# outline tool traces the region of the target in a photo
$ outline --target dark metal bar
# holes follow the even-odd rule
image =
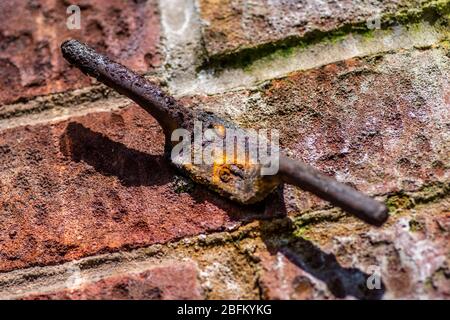
[[[152,115],[159,123],[162,127],[166,136],[170,136],[173,130],[179,127],[183,121],[183,106],[177,104],[174,98],[167,95],[156,85],[124,66],[111,60],[105,56],[98,53],[88,46],[76,40],[66,40],[61,46],[63,57],[86,74],[93,77],[122,94],[130,98]]]
[[[136,73],[98,53],[86,45],[74,40],[68,40],[61,45],[63,56],[72,64],[81,69],[84,73],[93,77],[135,101],[155,118],[162,127],[166,136],[166,144],[174,130],[185,125],[193,115],[190,111],[176,102],[174,98],[167,95],[157,86]],[[384,223],[388,217],[388,211],[385,205],[361,193],[350,187],[322,174],[310,166],[280,155],[280,170],[278,174],[284,182],[298,186],[305,190],[309,191],[367,222],[378,226]]]
[[[365,221],[371,224],[379,226],[383,224],[388,219],[388,209],[384,204],[373,199],[356,190],[349,186],[339,182],[329,177],[324,175],[317,170],[309,166],[298,161],[281,156],[280,159],[280,174],[284,182],[298,186],[305,190],[313,193],[323,199],[339,207]]]

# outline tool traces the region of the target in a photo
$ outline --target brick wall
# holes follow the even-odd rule
[[[450,164],[450,0],[382,1],[355,0],[333,1],[172,0],[168,1],[77,1],[81,11],[81,30],[69,30],[66,26],[68,1],[15,1],[0,2],[0,263],[0,298],[45,299],[338,299],[449,298]],[[164,135],[155,120],[127,99],[82,75],[64,61],[59,50],[60,43],[73,36],[159,83],[188,107],[210,110],[245,127],[280,129],[280,142],[291,157],[305,161],[332,176],[387,203],[391,217],[381,229],[368,226],[314,196],[292,186],[283,186],[261,204],[243,207],[218,196],[177,173],[163,156]],[[380,274],[381,289],[369,290],[366,279]]]

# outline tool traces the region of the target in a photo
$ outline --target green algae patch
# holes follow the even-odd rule
[[[294,229],[291,235],[295,238],[300,238],[307,239],[307,233],[313,230],[314,226],[325,223],[336,222],[347,215],[341,210],[337,208],[331,208],[333,209],[323,210],[317,211],[307,212],[293,219],[293,223]]]
[[[423,186],[420,190],[413,192],[401,192],[394,194],[388,196],[385,202],[388,208],[390,213],[394,213],[399,210],[412,208],[420,204],[424,204],[437,201],[444,198],[449,196],[450,192],[450,183],[444,183],[438,182],[429,185]]]
[[[411,208],[415,205],[414,204],[411,198],[406,195],[402,193],[397,194],[389,196],[386,201],[386,206],[387,206],[390,213],[394,213],[398,210],[403,209],[407,209]]]
[[[376,37],[376,31],[369,27],[365,21],[355,23],[345,24],[331,31],[325,31],[316,29],[308,32],[301,36],[294,34],[288,35],[283,39],[273,41],[264,43],[254,46],[244,47],[214,55],[205,58],[203,63],[197,69],[197,73],[201,70],[213,70],[220,72],[226,69],[242,69],[247,72],[252,71],[255,62],[259,60],[270,61],[281,58],[285,59],[308,47],[319,43],[330,44],[335,44],[341,42],[350,34],[360,35],[364,39],[369,40]],[[448,26],[448,22],[450,11],[450,0],[440,0],[426,3],[422,7],[402,10],[391,14],[385,14],[380,17],[380,25],[382,30],[386,30],[399,24],[404,26],[427,22],[433,25],[440,23]]]

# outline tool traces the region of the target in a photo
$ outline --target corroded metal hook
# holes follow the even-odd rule
[[[316,195],[343,209],[368,223],[378,226],[382,225],[388,218],[388,210],[385,205],[360,192],[325,175],[310,166],[282,155],[279,158],[279,172],[274,175],[261,175],[261,165],[257,163],[248,164],[245,160],[245,154],[233,163],[218,161],[211,164],[184,164],[173,161],[175,166],[187,174],[195,181],[205,185],[224,196],[244,204],[254,203],[262,200],[280,184],[284,182],[295,185]],[[220,118],[210,112],[194,111],[183,106],[172,97],[163,92],[159,87],[138,74],[98,53],[86,45],[76,40],[67,40],[61,46],[62,53],[65,59],[78,68],[84,73],[93,77],[131,99],[153,116],[160,123],[166,138],[166,151],[170,151],[176,145],[171,140],[172,132],[179,128],[194,130],[194,121],[202,121],[205,129],[216,128],[222,135],[225,128],[231,128],[245,134],[245,129],[240,128],[235,124]]]

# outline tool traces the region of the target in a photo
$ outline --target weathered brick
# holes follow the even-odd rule
[[[405,0],[395,1],[350,0],[340,1],[329,0],[321,1],[312,0],[302,1],[278,0],[274,1],[232,0],[221,1],[211,0],[200,0],[200,11],[201,17],[204,22],[203,33],[206,48],[209,55],[218,55],[246,48],[283,40],[290,37],[298,37],[332,31],[348,25],[365,24],[370,19],[384,15],[393,14],[401,10],[410,9],[414,10],[434,1],[426,0],[419,0],[409,1]]]
[[[275,196],[258,206],[243,207],[222,198],[178,176],[163,154],[164,136],[156,121],[135,105],[120,111],[97,113],[52,124],[21,127],[5,130],[0,133],[0,225],[4,231],[0,236],[0,270],[4,271],[34,265],[47,265],[75,259],[91,254],[165,242],[191,235],[234,227],[256,217],[267,217],[282,210],[279,197]]]
[[[202,299],[202,291],[198,279],[198,269],[194,263],[174,261],[170,264],[156,266],[140,273],[114,276],[106,278],[95,282],[84,284],[78,287],[52,292],[31,294],[25,297],[26,300],[59,300],[63,299],[80,300],[127,300],[131,299],[148,300],[170,300],[193,299]]]
[[[143,72],[153,68],[160,63],[160,56],[158,52],[159,32],[159,23],[156,0],[131,2],[98,0],[94,1],[78,1],[77,3],[81,9],[81,30],[69,30],[66,25],[67,14],[66,10],[70,3],[63,1],[18,1],[1,1],[0,6],[0,104],[9,103],[21,98],[29,98],[33,96],[57,92],[89,85],[91,81],[86,77],[80,77],[81,73],[64,61],[60,53],[59,47],[63,40],[73,37],[86,42],[115,59],[138,71]]]
[[[258,252],[258,255],[261,260],[261,268],[259,282],[263,299],[286,300],[307,300],[317,298],[315,295],[318,290],[314,288],[315,284],[310,278],[309,274],[291,262],[281,253],[275,253],[274,255],[270,255],[267,251]]]
[[[377,229],[348,218],[344,218],[337,222],[323,221],[296,230],[295,234],[283,232],[271,237],[263,237],[269,251],[262,245],[255,255],[261,259],[259,283],[263,298],[270,299],[328,299],[332,298],[385,299],[448,299],[450,290],[448,255],[450,251],[449,240],[449,202],[448,197],[436,203],[418,206],[413,209],[400,210],[382,229]],[[375,274],[380,276],[380,287],[371,289],[366,285],[369,278]]]
[[[67,100],[76,105],[78,99],[51,97],[18,106],[0,107],[7,130],[0,131],[0,259],[2,297],[37,299],[170,299],[205,298],[330,299],[449,298],[449,160],[450,58],[446,28],[425,27],[436,17],[435,10],[422,10],[429,2],[449,8],[448,0],[382,1],[303,1],[199,0],[203,41],[198,40],[193,2],[166,16],[175,27],[168,25],[166,79],[171,83],[173,75],[194,71],[204,56],[200,49],[204,43],[209,61],[241,67],[243,58],[257,59],[259,54],[273,53],[239,72],[202,73],[181,92],[200,92],[199,87],[211,85],[204,92],[217,92],[268,79],[339,60],[381,52],[388,53],[346,60],[306,71],[299,71],[245,90],[235,90],[213,96],[185,97],[184,101],[196,108],[210,109],[245,126],[280,129],[282,146],[293,156],[371,195],[384,195],[392,216],[382,228],[373,228],[335,209],[324,208],[325,202],[297,188],[287,185],[260,205],[241,207],[179,176],[163,156],[163,135],[157,123],[137,106],[49,123],[51,111],[44,117],[37,110],[62,106]],[[69,32],[65,25],[67,1],[3,1],[0,6],[0,104],[90,85],[90,81],[60,58],[59,43],[69,37],[79,38],[141,73],[160,65],[157,1],[81,1],[82,30]],[[411,9],[406,20],[422,22],[396,38],[396,28],[390,29],[391,41],[404,42],[410,35],[415,39],[406,45],[386,46],[377,33],[367,33],[366,19],[375,15],[405,17],[403,9]],[[373,42],[370,47],[340,56],[335,40],[349,30],[365,32],[356,38]],[[104,100],[103,88],[92,95],[89,87],[79,103],[116,104],[115,99]],[[289,54],[292,45],[300,51],[311,42],[309,57],[315,64],[301,64]],[[79,265],[85,282],[79,287],[65,282],[70,267]],[[368,290],[366,281],[375,266],[381,272],[382,290]],[[40,125],[13,127],[32,118],[16,117],[21,121],[5,120],[33,109]],[[232,233],[226,232],[185,239],[193,235],[233,229],[255,218],[264,218]],[[178,243],[130,251],[130,249],[174,241]],[[266,72],[277,64],[289,64],[289,68]],[[314,49],[324,51],[317,63]],[[317,46],[325,38],[331,40],[327,46]],[[93,255],[74,263],[61,263]],[[196,263],[183,262],[188,257]]]
[[[450,149],[448,134],[450,99],[450,59],[445,49],[391,54],[363,59],[352,59],[304,72],[296,72],[284,78],[271,81],[254,90],[245,90],[214,96],[197,96],[185,99],[186,103],[221,113],[248,127],[276,129],[280,130],[280,144],[293,157],[312,165],[326,173],[363,191],[373,195],[415,190],[426,184],[438,181],[449,181]],[[321,203],[310,194],[290,188],[286,202],[288,210],[299,211],[311,209]]]

